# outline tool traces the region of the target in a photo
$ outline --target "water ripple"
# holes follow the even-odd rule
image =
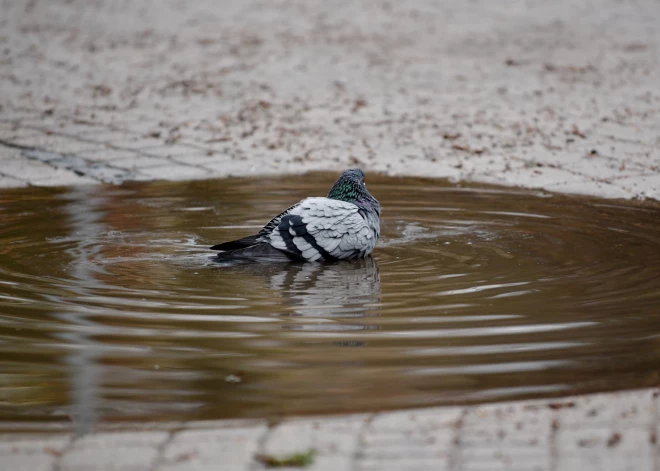
[[[340,263],[218,265],[212,261],[207,246],[255,231],[277,211],[324,188],[333,177],[320,176],[303,179],[226,180],[218,182],[150,183],[113,188],[1,190],[0,277],[0,353],[3,363],[0,419],[9,424],[30,420],[74,420],[83,431],[101,420],[178,420],[355,411],[518,398],[658,384],[660,279],[660,209],[654,204],[621,204],[509,189],[457,187],[433,181],[377,178],[369,186],[383,205],[382,237],[372,259]]]

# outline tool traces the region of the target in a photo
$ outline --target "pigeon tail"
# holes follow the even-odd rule
[[[303,257],[277,249],[266,243],[260,243],[247,247],[236,249],[218,253],[215,260],[218,261],[243,260],[253,260],[278,262],[287,261],[306,261]],[[231,242],[228,243],[219,245],[231,244]]]
[[[211,250],[218,250],[229,251],[246,248],[257,244],[257,240],[260,234],[256,234],[232,241],[221,243],[210,247]]]

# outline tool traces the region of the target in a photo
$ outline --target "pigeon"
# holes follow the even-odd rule
[[[216,257],[218,261],[241,260],[281,260],[304,261],[341,260],[365,258],[373,251],[380,234],[380,203],[367,191],[364,172],[359,169],[345,170],[332,187],[326,197],[313,197],[307,198],[290,207],[272,219],[256,234],[236,240],[215,245],[209,249],[222,251]]]

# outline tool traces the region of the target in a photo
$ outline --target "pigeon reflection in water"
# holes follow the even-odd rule
[[[379,271],[375,260],[371,256],[364,259],[331,263],[258,264],[236,264],[232,268],[262,279],[266,287],[273,291],[273,313],[283,319],[282,329],[299,331],[337,333],[336,345],[349,346],[360,346],[363,342],[348,341],[341,338],[341,331],[357,331],[377,329],[378,325],[355,322],[360,318],[376,316],[379,306],[381,293]]]
[[[296,269],[287,269],[274,274],[270,278],[270,288],[282,294],[285,305],[290,306],[290,315],[295,316],[333,318],[353,318],[366,317],[380,301],[380,284],[378,266],[372,257],[359,260],[328,264],[300,264],[295,266]]]

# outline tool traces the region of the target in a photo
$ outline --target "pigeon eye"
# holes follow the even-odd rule
[[[361,179],[361,183],[365,186],[366,186],[366,184],[364,179],[365,178]]]

